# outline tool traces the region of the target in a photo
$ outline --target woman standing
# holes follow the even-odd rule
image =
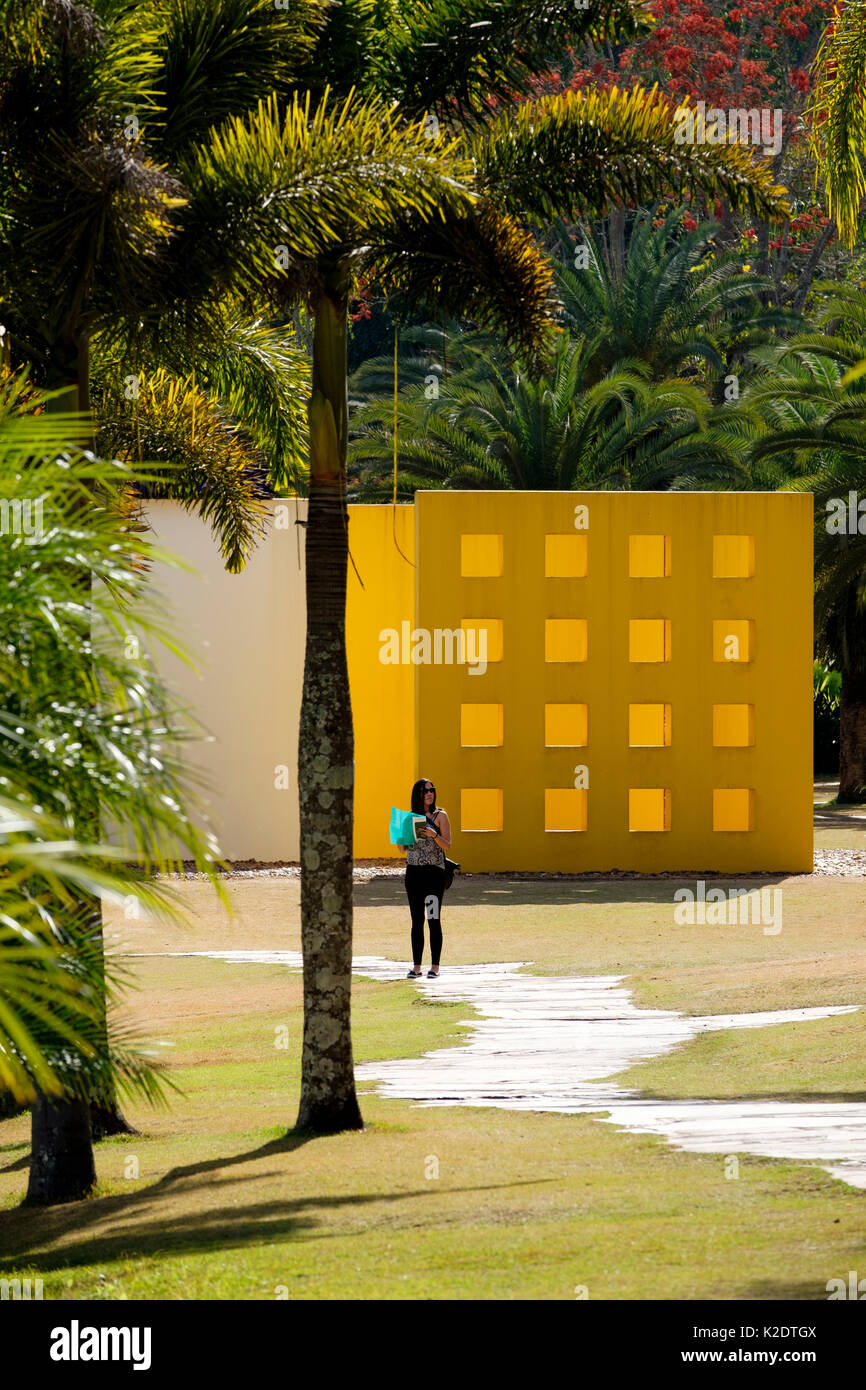
[[[426,779],[422,778],[413,785],[411,797],[411,812],[426,816],[426,825],[419,831],[420,839],[408,848],[405,884],[410,907],[413,968],[409,970],[407,978],[418,978],[422,972],[421,963],[424,945],[425,907],[429,923],[431,962],[428,978],[438,977],[442,943],[442,932],[440,918],[445,876],[445,856],[451,845],[450,824],[446,812],[436,806],[436,788]]]

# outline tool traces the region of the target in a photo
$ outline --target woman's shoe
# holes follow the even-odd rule
[[[414,969],[410,969],[407,975],[407,978],[415,979],[420,978],[420,972],[415,972]]]
[[[432,969],[430,969],[427,974],[427,978],[438,978],[439,972]]]

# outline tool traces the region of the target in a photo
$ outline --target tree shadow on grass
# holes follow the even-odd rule
[[[344,1226],[331,1230],[314,1214],[319,1211],[381,1203],[396,1203],[430,1195],[430,1186],[402,1191],[305,1196],[293,1199],[216,1206],[171,1217],[162,1210],[149,1221],[145,1215],[150,1204],[182,1183],[185,1193],[205,1185],[211,1190],[234,1179],[213,1175],[228,1168],[292,1153],[317,1136],[292,1132],[255,1150],[173,1168],[155,1183],[127,1194],[106,1196],[50,1207],[18,1207],[0,1214],[0,1228],[3,1254],[0,1270],[13,1271],[24,1262],[38,1272],[72,1268],[116,1259],[196,1252],[216,1247],[226,1249],[277,1242],[289,1237],[324,1239],[349,1235]],[[557,1180],[553,1177],[448,1189],[455,1192],[477,1192],[536,1185]],[[45,1247],[72,1234],[78,1238],[59,1250]],[[250,1175],[250,1181],[262,1181],[273,1176],[271,1171]],[[95,1234],[92,1228],[106,1224],[112,1229]]]
[[[459,875],[447,891],[444,904],[445,908],[486,906],[499,907],[550,905],[635,905],[656,904],[673,908],[675,890],[680,886],[690,887],[694,893],[697,880],[727,887],[742,887],[754,890],[780,883],[792,876],[784,873],[744,875],[721,874],[703,871],[690,875],[685,873],[665,878],[577,875],[562,879],[533,877],[521,878],[509,875]],[[355,907],[406,907],[406,895],[403,879],[384,876],[353,884],[353,903]]]
[[[30,1152],[29,1145],[24,1145],[24,1152],[15,1159],[0,1169],[0,1174],[5,1173],[13,1173],[19,1171],[24,1171],[29,1168],[30,1160]]]
[[[826,1281],[781,1279],[763,1280],[748,1285],[738,1296],[744,1300],[777,1301],[827,1301]],[[771,1323],[775,1326],[787,1320],[774,1318]],[[757,1344],[764,1349],[771,1344],[765,1340]],[[844,1277],[847,1283],[847,1270]],[[751,1320],[755,1325],[755,1316]],[[768,1316],[765,1321],[770,1322]],[[814,1345],[814,1341],[807,1344]]]

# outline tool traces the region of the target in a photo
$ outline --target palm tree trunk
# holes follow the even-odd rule
[[[838,797],[839,802],[866,803],[866,674],[843,669],[842,674],[840,706],[840,783]]]
[[[119,1133],[136,1133],[121,1114],[112,1089],[90,1103],[78,1099],[50,1105],[43,1099],[33,1107],[32,1117],[30,1181],[27,1200],[46,1204],[78,1199],[88,1194],[96,1180],[92,1141]],[[89,357],[87,340],[83,336],[67,353],[66,372],[61,374],[64,393],[48,404],[47,409],[57,411],[83,411],[89,408]],[[87,805],[78,805],[76,817],[79,839],[94,841],[99,839],[99,802],[89,801]],[[80,903],[86,920],[99,928],[98,947],[101,951],[101,903],[88,898]],[[103,1014],[101,1032],[107,1049],[107,1022]]]
[[[32,1154],[26,1203],[43,1205],[62,1203],[82,1199],[90,1193],[96,1180],[88,1107],[87,1103],[79,1100],[49,1102],[41,1095],[32,1110]]]
[[[15,1100],[11,1092],[4,1090],[0,1090],[0,1120],[10,1118],[14,1118],[25,1111],[27,1106]]]
[[[298,756],[300,819],[302,944],[304,981],[304,1029],[301,1094],[296,1129],[326,1134],[364,1127],[355,1090],[350,1024],[352,907],[354,746],[345,639],[345,614],[348,549],[348,516],[346,498],[347,390],[346,349],[348,282],[344,267],[337,261],[320,265],[320,289],[316,299],[310,415],[311,459],[306,542],[307,631]]]
[[[609,232],[609,263],[608,268],[612,279],[619,287],[624,281],[626,258],[625,235],[626,210],[624,204],[617,203],[610,209],[608,226]]]
[[[90,1103],[90,1118],[92,1138],[96,1141],[120,1134],[136,1135],[138,1131],[126,1120],[120,1109],[113,1078],[109,1077],[103,1095]],[[90,412],[89,370],[89,340],[85,334],[78,340],[76,361],[77,377],[78,410],[84,413]],[[87,905],[91,908],[97,932],[93,943],[99,951],[104,982],[104,952],[102,930],[102,905],[97,901]],[[101,837],[98,799],[93,805],[88,817],[90,824],[87,838],[97,840]],[[102,994],[103,1010],[101,1024],[102,1044],[107,1052],[109,1047],[106,1014],[104,1006],[106,997],[104,987]],[[95,437],[90,433],[87,442],[88,447],[95,450]]]

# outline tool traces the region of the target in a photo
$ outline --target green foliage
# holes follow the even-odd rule
[[[640,209],[633,219],[622,271],[613,265],[601,238],[589,227],[577,229],[573,236],[587,248],[587,268],[574,268],[574,238],[562,222],[557,229],[563,258],[557,269],[557,284],[565,311],[564,321],[572,330],[597,339],[598,370],[608,370],[625,357],[644,361],[655,379],[676,374],[718,383],[731,364],[768,341],[774,332],[792,330],[802,323],[797,316],[763,305],[771,287],[767,280],[742,272],[742,256],[713,248],[717,225],[709,221],[689,231],[682,228],[683,208],[672,208],[655,226],[651,211]]]
[[[866,187],[862,156],[866,135],[866,92],[863,85],[866,72],[866,3],[862,0],[846,0],[826,28],[813,65],[814,88],[809,110],[812,151],[823,174],[829,214],[834,217],[841,237],[852,250],[859,230],[860,206]]]
[[[44,381],[61,383],[80,376],[82,339],[96,332],[123,332],[195,350],[210,337],[227,294],[284,305],[315,290],[317,257],[337,257],[350,273],[375,266],[384,286],[411,311],[466,315],[505,334],[527,359],[544,355],[551,314],[551,281],[542,253],[517,219],[580,208],[598,215],[609,200],[686,186],[764,211],[785,207],[767,172],[737,146],[676,146],[668,104],[655,93],[566,94],[503,111],[469,141],[448,141],[420,118],[435,109],[467,128],[528,86],[566,36],[630,32],[646,18],[643,8],[617,0],[584,11],[554,0],[426,0],[421,5],[359,0],[334,8],[300,0],[279,11],[258,0],[155,0],[133,7],[105,2],[96,7],[46,8],[27,62],[7,64],[3,111],[7,174],[0,176],[0,305],[16,361],[32,362]],[[328,69],[332,28],[338,96],[332,97],[320,74]],[[275,481],[292,476],[284,453],[275,462]]]
[[[866,671],[866,535],[847,529],[848,493],[861,494],[866,468],[866,377],[855,369],[866,356],[862,305],[854,288],[832,287],[833,293],[818,320],[830,331],[799,336],[771,353],[760,354],[765,370],[762,378],[748,389],[743,403],[758,424],[751,455],[758,465],[768,463],[787,476],[785,487],[815,494],[816,639],[819,656],[842,669]],[[841,531],[833,521],[840,508],[845,518]]]
[[[212,525],[229,572],[238,573],[255,543],[264,531],[266,487],[266,461],[210,397],[198,389],[190,378],[173,378],[161,370],[136,382],[138,395],[128,401],[119,387],[95,403],[96,446],[102,455],[138,465],[145,475],[136,490],[145,497],[174,499]]]
[[[820,696],[830,711],[837,711],[840,703],[842,678],[840,672],[815,661],[814,665],[813,676],[814,691],[816,698]]]
[[[598,381],[589,369],[596,359],[597,343],[561,336],[548,369],[538,378],[486,347],[466,341],[450,345],[452,372],[431,399],[426,385],[411,385],[400,393],[398,404],[398,462],[401,496],[409,496],[420,486],[538,489],[604,488],[655,489],[673,486],[734,485],[744,477],[736,452],[714,433],[712,408],[698,388],[677,379],[652,382],[643,363],[625,359]],[[393,402],[384,395],[361,404],[352,418],[351,467],[360,474],[359,497],[384,497],[392,486],[393,450]]]
[[[611,204],[643,206],[668,192],[680,202],[685,194],[726,198],[733,207],[767,219],[788,212],[783,189],[775,185],[768,165],[755,161],[747,148],[738,144],[677,144],[672,105],[656,90],[636,87],[629,91],[580,91],[542,98],[503,113],[474,145],[481,185],[509,212],[542,220],[557,216],[598,216]]]
[[[0,996],[0,1084],[32,1099],[34,1087],[65,1094],[107,1095],[113,1082],[134,1086],[152,1099],[160,1090],[151,1062],[127,1035],[115,1035],[111,1054],[104,1041],[104,964],[96,922],[98,899],[106,895],[163,917],[175,915],[168,885],[152,876],[179,868],[182,853],[214,881],[217,864],[215,843],[196,823],[197,792],[181,760],[180,743],[194,731],[173,707],[148,654],[148,645],[172,640],[158,618],[141,606],[149,566],[160,554],[125,518],[136,475],[119,464],[105,464],[59,441],[77,426],[61,416],[35,414],[43,404],[20,380],[5,385],[0,402],[0,679],[5,693],[0,719]],[[117,971],[108,970],[108,996],[116,994]]]
[[[529,361],[539,361],[548,347],[555,303],[551,267],[535,240],[513,218],[486,201],[464,215],[454,215],[438,220],[407,216],[380,230],[360,263],[375,264],[378,280],[387,292],[395,292],[400,314],[424,313],[444,319],[460,316],[488,330],[497,332]]]
[[[566,44],[589,39],[626,38],[649,26],[651,21],[644,0],[603,0],[578,10],[571,0],[390,0],[377,15],[372,5],[365,11],[371,33],[366,46],[364,69],[358,63],[355,80],[391,94],[408,115],[417,117],[431,111],[450,124],[455,118],[464,124],[488,117],[491,107],[531,93],[534,78]]]
[[[245,116],[258,100],[267,100],[272,94],[288,97],[295,75],[312,50],[317,32],[324,24],[325,6],[316,0],[286,0],[278,9],[271,0],[208,0],[206,6],[194,0],[164,0],[160,5],[135,7],[146,16],[144,23],[152,25],[148,10],[155,10],[160,26],[154,47],[160,70],[155,90],[156,128],[147,133],[163,159],[175,159],[197,143],[206,140],[209,130],[229,118]]]
[[[184,173],[191,203],[182,218],[184,239],[200,251],[202,246],[222,249],[224,277],[237,287],[253,291],[272,280],[280,267],[276,249],[281,244],[292,257],[306,257],[363,244],[370,228],[389,227],[398,219],[413,214],[428,220],[467,212],[472,198],[465,184],[470,168],[468,159],[458,156],[454,142],[426,135],[420,123],[406,124],[395,109],[382,98],[330,100],[327,93],[313,109],[309,95],[296,95],[282,114],[275,99],[260,103],[253,115],[226,121],[186,165]]]
[[[839,769],[840,741],[840,711],[842,678],[841,672],[816,661],[814,665],[813,687],[814,691],[814,766],[816,773],[837,773]]]

